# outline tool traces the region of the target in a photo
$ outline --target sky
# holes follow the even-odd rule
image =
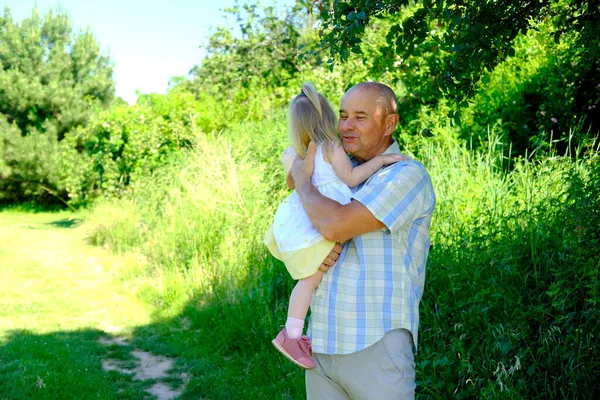
[[[170,77],[187,75],[194,65],[199,65],[206,52],[198,46],[205,42],[206,36],[218,26],[234,26],[235,22],[232,18],[226,19],[221,9],[235,5],[235,0],[0,0],[0,13],[7,6],[14,21],[20,22],[24,18],[29,16],[36,4],[42,15],[49,10],[59,7],[68,14],[75,31],[82,31],[89,27],[100,44],[103,54],[109,55],[113,62],[116,87],[116,94],[132,105],[137,100],[136,89],[143,93],[166,93]],[[282,6],[292,4],[294,0],[261,0],[261,4]]]

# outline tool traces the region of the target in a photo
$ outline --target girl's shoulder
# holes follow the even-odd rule
[[[323,157],[326,162],[331,163],[334,154],[338,152],[343,151],[342,143],[340,142],[328,141],[320,144],[320,145],[322,149]]]

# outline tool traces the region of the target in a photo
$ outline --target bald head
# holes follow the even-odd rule
[[[393,90],[386,85],[376,82],[362,82],[355,85],[346,92],[349,93],[354,90],[367,91],[371,92],[377,95],[376,104],[382,108],[383,114],[384,117],[388,115],[397,113],[397,98]]]

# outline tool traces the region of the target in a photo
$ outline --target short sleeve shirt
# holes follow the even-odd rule
[[[309,331],[313,352],[329,354],[346,354],[359,351],[375,343],[390,329],[403,328],[411,331],[416,348],[418,336],[419,303],[423,293],[425,277],[425,269],[430,243],[430,224],[436,201],[430,177],[422,164],[413,159],[386,166],[370,177],[353,195],[353,200],[361,202],[386,227],[357,236],[346,243],[334,268],[325,274],[312,299]],[[383,154],[400,153],[398,145],[395,141]]]

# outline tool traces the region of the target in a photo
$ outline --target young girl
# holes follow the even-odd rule
[[[302,336],[305,319],[313,293],[319,284],[323,274],[319,269],[320,265],[336,244],[326,240],[313,226],[305,212],[298,193],[294,192],[281,203],[275,215],[274,220],[265,237],[264,242],[275,257],[283,261],[292,277],[298,281],[290,297],[287,320],[285,326],[273,341],[274,346],[289,359],[302,368],[309,369],[315,365],[310,352],[310,341],[306,336]],[[337,133],[337,117],[327,101],[311,84],[305,83],[302,87],[302,93],[295,97],[290,106],[290,127],[289,134],[293,149],[304,159],[310,140],[317,145],[312,183],[321,194],[342,204],[348,204],[351,200],[352,192],[350,188],[364,182],[374,173],[384,166],[405,159],[402,155],[394,154],[378,156],[354,168],[344,149]],[[289,173],[295,153],[288,148],[282,156],[285,172]]]

